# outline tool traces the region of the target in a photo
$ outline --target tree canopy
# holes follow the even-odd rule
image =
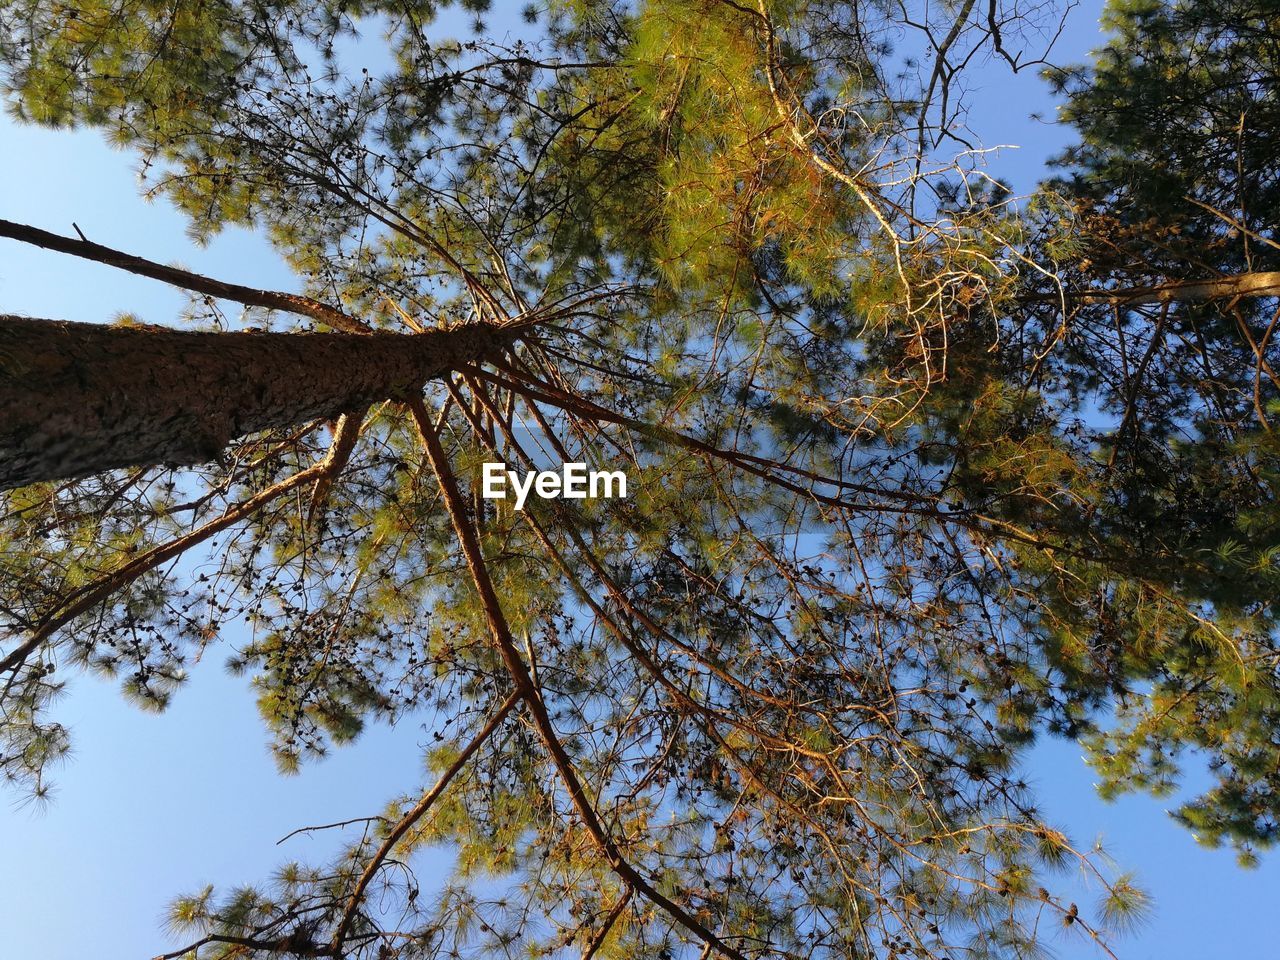
[[[423,794],[390,799],[326,865],[289,864],[262,886],[179,897],[171,918],[189,942],[171,957],[435,957],[440,956],[1023,957],[1056,925],[1079,926],[1101,950],[1147,911],[1148,897],[1044,819],[1019,763],[1040,735],[1079,739],[1107,791],[1171,791],[1189,754],[1207,760],[1214,786],[1176,813],[1200,838],[1254,858],[1276,839],[1280,802],[1277,462],[1275,92],[1278,11],[1265,1],[1125,0],[1108,7],[1113,38],[1091,67],[1047,68],[1080,139],[1026,203],[983,173],[980,134],[962,108],[964,69],[1041,70],[1061,11],[1019,2],[851,4],[819,0],[587,0],[528,7],[524,39],[490,37],[478,2],[473,37],[445,40],[430,0],[3,0],[0,61],[12,113],[27,122],[95,127],[136,154],[146,191],[176,203],[200,239],[234,223],[263,231],[296,274],[300,293],[255,290],[28,225],[0,221],[0,236],[116,266],[189,291],[188,331],[0,318],[0,483],[0,768],[19,789],[46,790],[46,767],[69,743],[50,708],[68,666],[118,676],[132,700],[163,708],[195,656],[245,634],[227,662],[250,679],[282,770],[355,738],[368,723],[437,717]],[[624,499],[489,501],[481,497],[480,464],[497,459],[518,470],[575,461],[630,476]],[[444,890],[422,896],[410,855],[432,845],[456,852]],[[1098,881],[1100,901],[1079,906],[1055,886],[1054,871],[1076,861]],[[129,362],[167,385],[162,404],[129,380]]]

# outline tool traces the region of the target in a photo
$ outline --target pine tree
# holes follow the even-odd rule
[[[1142,2],[1111,3],[1105,23],[1114,33],[1091,69],[1077,68],[1056,77],[1068,98],[1065,115],[1080,131],[1081,141],[1057,161],[1063,174],[1046,186],[1045,237],[1067,292],[1067,316],[1029,325],[1043,345],[1050,322],[1060,346],[1049,354],[1043,374],[1074,385],[1074,409],[1092,402],[1106,428],[1094,435],[1105,464],[1097,513],[1130,547],[1134,560],[1145,563],[1155,549],[1195,560],[1169,573],[1179,595],[1195,600],[1203,622],[1195,627],[1153,625],[1153,643],[1124,642],[1125,669],[1153,679],[1143,697],[1123,698],[1116,725],[1087,739],[1105,791],[1168,790],[1180,774],[1179,754],[1192,745],[1206,752],[1216,784],[1176,812],[1203,843],[1231,843],[1246,864],[1275,841],[1280,820],[1280,750],[1273,628],[1273,567],[1278,535],[1275,346],[1280,259],[1277,255],[1277,72],[1280,68],[1276,5],[1267,3]],[[1140,608],[1129,598],[1107,612],[1114,624],[1144,621]]]
[[[282,768],[356,737],[368,722],[434,711],[441,719],[423,794],[396,800],[326,867],[288,866],[263,887],[179,898],[171,919],[191,940],[176,956],[394,957],[577,953],[590,956],[1026,956],[1050,917],[1104,941],[1147,907],[1130,879],[1110,876],[1039,813],[1018,766],[1027,747],[1046,730],[1088,741],[1112,787],[1168,785],[1178,748],[1195,744],[1226,770],[1223,791],[1182,814],[1197,828],[1249,809],[1245,843],[1266,844],[1274,818],[1274,458],[1265,421],[1242,433],[1239,385],[1264,364],[1217,327],[1205,334],[1235,419],[1205,417],[1190,357],[1160,354],[1188,299],[1224,300],[1183,269],[1123,279],[1078,263],[1098,237],[1065,184],[1028,216],[962,161],[937,161],[956,140],[956,71],[984,50],[1020,69],[1017,10],[952,8],[915,83],[886,46],[898,30],[939,18],[832,2],[582,1],[549,10],[526,41],[445,41],[431,32],[434,3],[149,0],[125,6],[21,0],[0,7],[0,53],[16,113],[37,123],[94,125],[137,153],[151,189],[180,205],[198,238],[234,223],[264,230],[299,276],[302,294],[250,290],[84,241],[4,223],[4,236],[112,264],[190,290],[197,317],[233,301],[274,333],[99,329],[7,318],[0,326],[0,449],[11,452],[0,535],[4,772],[37,791],[68,737],[47,712],[65,665],[116,674],[139,702],[161,707],[183,682],[185,662],[244,620],[256,629],[229,664],[251,676]],[[564,460],[628,472],[627,499],[485,501],[479,464],[497,459],[519,470]],[[448,844],[457,858],[445,889],[424,897],[407,865],[415,849]],[[1082,908],[1050,890],[1053,869],[1078,860],[1099,879],[1102,901]],[[121,389],[123,365],[145,355],[177,385],[161,399]],[[1072,97],[1086,144],[1123,154],[1084,119],[1111,76],[1099,69]],[[350,68],[355,28],[387,37],[384,68]],[[365,896],[395,897],[405,919],[385,930]],[[1088,188],[1110,194],[1126,183],[1100,162]],[[50,400],[49,369],[83,391]],[[1161,286],[1154,334],[1139,294]],[[1273,384],[1256,379],[1260,406],[1274,402]],[[1099,318],[1118,299],[1116,334]],[[1159,231],[1131,238],[1163,250]]]

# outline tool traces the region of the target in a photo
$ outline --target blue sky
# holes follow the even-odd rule
[[[288,778],[277,775],[246,682],[222,671],[226,650],[215,648],[192,670],[192,679],[165,715],[144,714],[123,702],[109,683],[78,677],[56,715],[74,731],[74,755],[57,773],[58,790],[51,804],[40,808],[0,799],[0,958],[135,960],[172,948],[159,924],[169,898],[211,883],[230,885],[259,881],[289,857],[322,857],[336,841],[324,833],[275,845],[291,829],[374,813],[392,796],[420,785],[422,729],[413,722],[368,732],[359,742]],[[1118,943],[1118,956],[1136,960],[1271,955],[1280,939],[1280,914],[1273,902],[1280,885],[1280,863],[1274,857],[1250,873],[1236,867],[1230,851],[1202,849],[1163,812],[1173,802],[1130,796],[1108,805],[1099,800],[1076,746],[1056,741],[1036,748],[1028,769],[1050,817],[1086,848],[1098,835],[1123,869],[1132,869],[1156,899],[1156,915],[1142,930]],[[70,234],[72,220],[93,240],[164,262],[178,262],[207,274],[256,286],[291,289],[297,285],[259,237],[232,229],[201,250],[186,239],[182,220],[164,204],[147,204],[138,198],[129,156],[108,149],[95,134],[24,129],[2,121],[0,128],[0,217]],[[172,322],[184,298],[160,284],[0,240],[0,311],[97,322],[127,310],[154,324]],[[971,125],[987,143],[1021,144],[993,159],[993,169],[1024,191],[1035,181],[1044,158],[1067,142],[1070,133],[1027,118],[1035,110],[1052,117],[1044,86],[1032,73],[982,72],[973,77]],[[1060,62],[1079,60],[1099,39],[1096,1],[1075,8],[1057,55]],[[1102,957],[1086,940],[1064,934],[1049,944],[1060,958]]]

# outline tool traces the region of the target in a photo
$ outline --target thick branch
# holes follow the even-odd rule
[[[323,510],[330,489],[347,464],[358,440],[368,407],[341,415],[334,425],[331,444],[322,464],[323,472],[314,485],[307,513],[307,524],[311,523],[317,512]]]
[[[370,332],[368,325],[338,309],[302,295],[262,290],[209,278],[178,268],[167,266],[88,241],[69,238],[26,225],[0,219],[0,236],[115,267],[137,275],[159,280],[182,289],[240,303],[246,306],[256,306],[307,316],[337,330],[352,333]]]

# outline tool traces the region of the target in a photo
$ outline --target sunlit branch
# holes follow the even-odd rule
[[[523,695],[539,735],[552,760],[580,818],[611,868],[624,880],[683,926],[733,960],[746,960],[740,952],[724,942],[684,909],[662,894],[629,863],[599,818],[580,782],[572,762],[554,729],[540,694],[516,648],[492,582],[473,526],[467,517],[465,504],[436,431],[420,399],[410,398],[408,405],[419,428],[429,460],[436,474],[442,495],[496,644],[519,693]]]
[[[380,868],[395,846],[416,823],[428,812],[450,783],[495,731],[524,695],[520,691],[508,696],[483,727],[462,750],[433,786],[399,820],[367,863],[351,894],[333,935],[331,943],[334,954],[341,955],[342,946],[367,890]]]

